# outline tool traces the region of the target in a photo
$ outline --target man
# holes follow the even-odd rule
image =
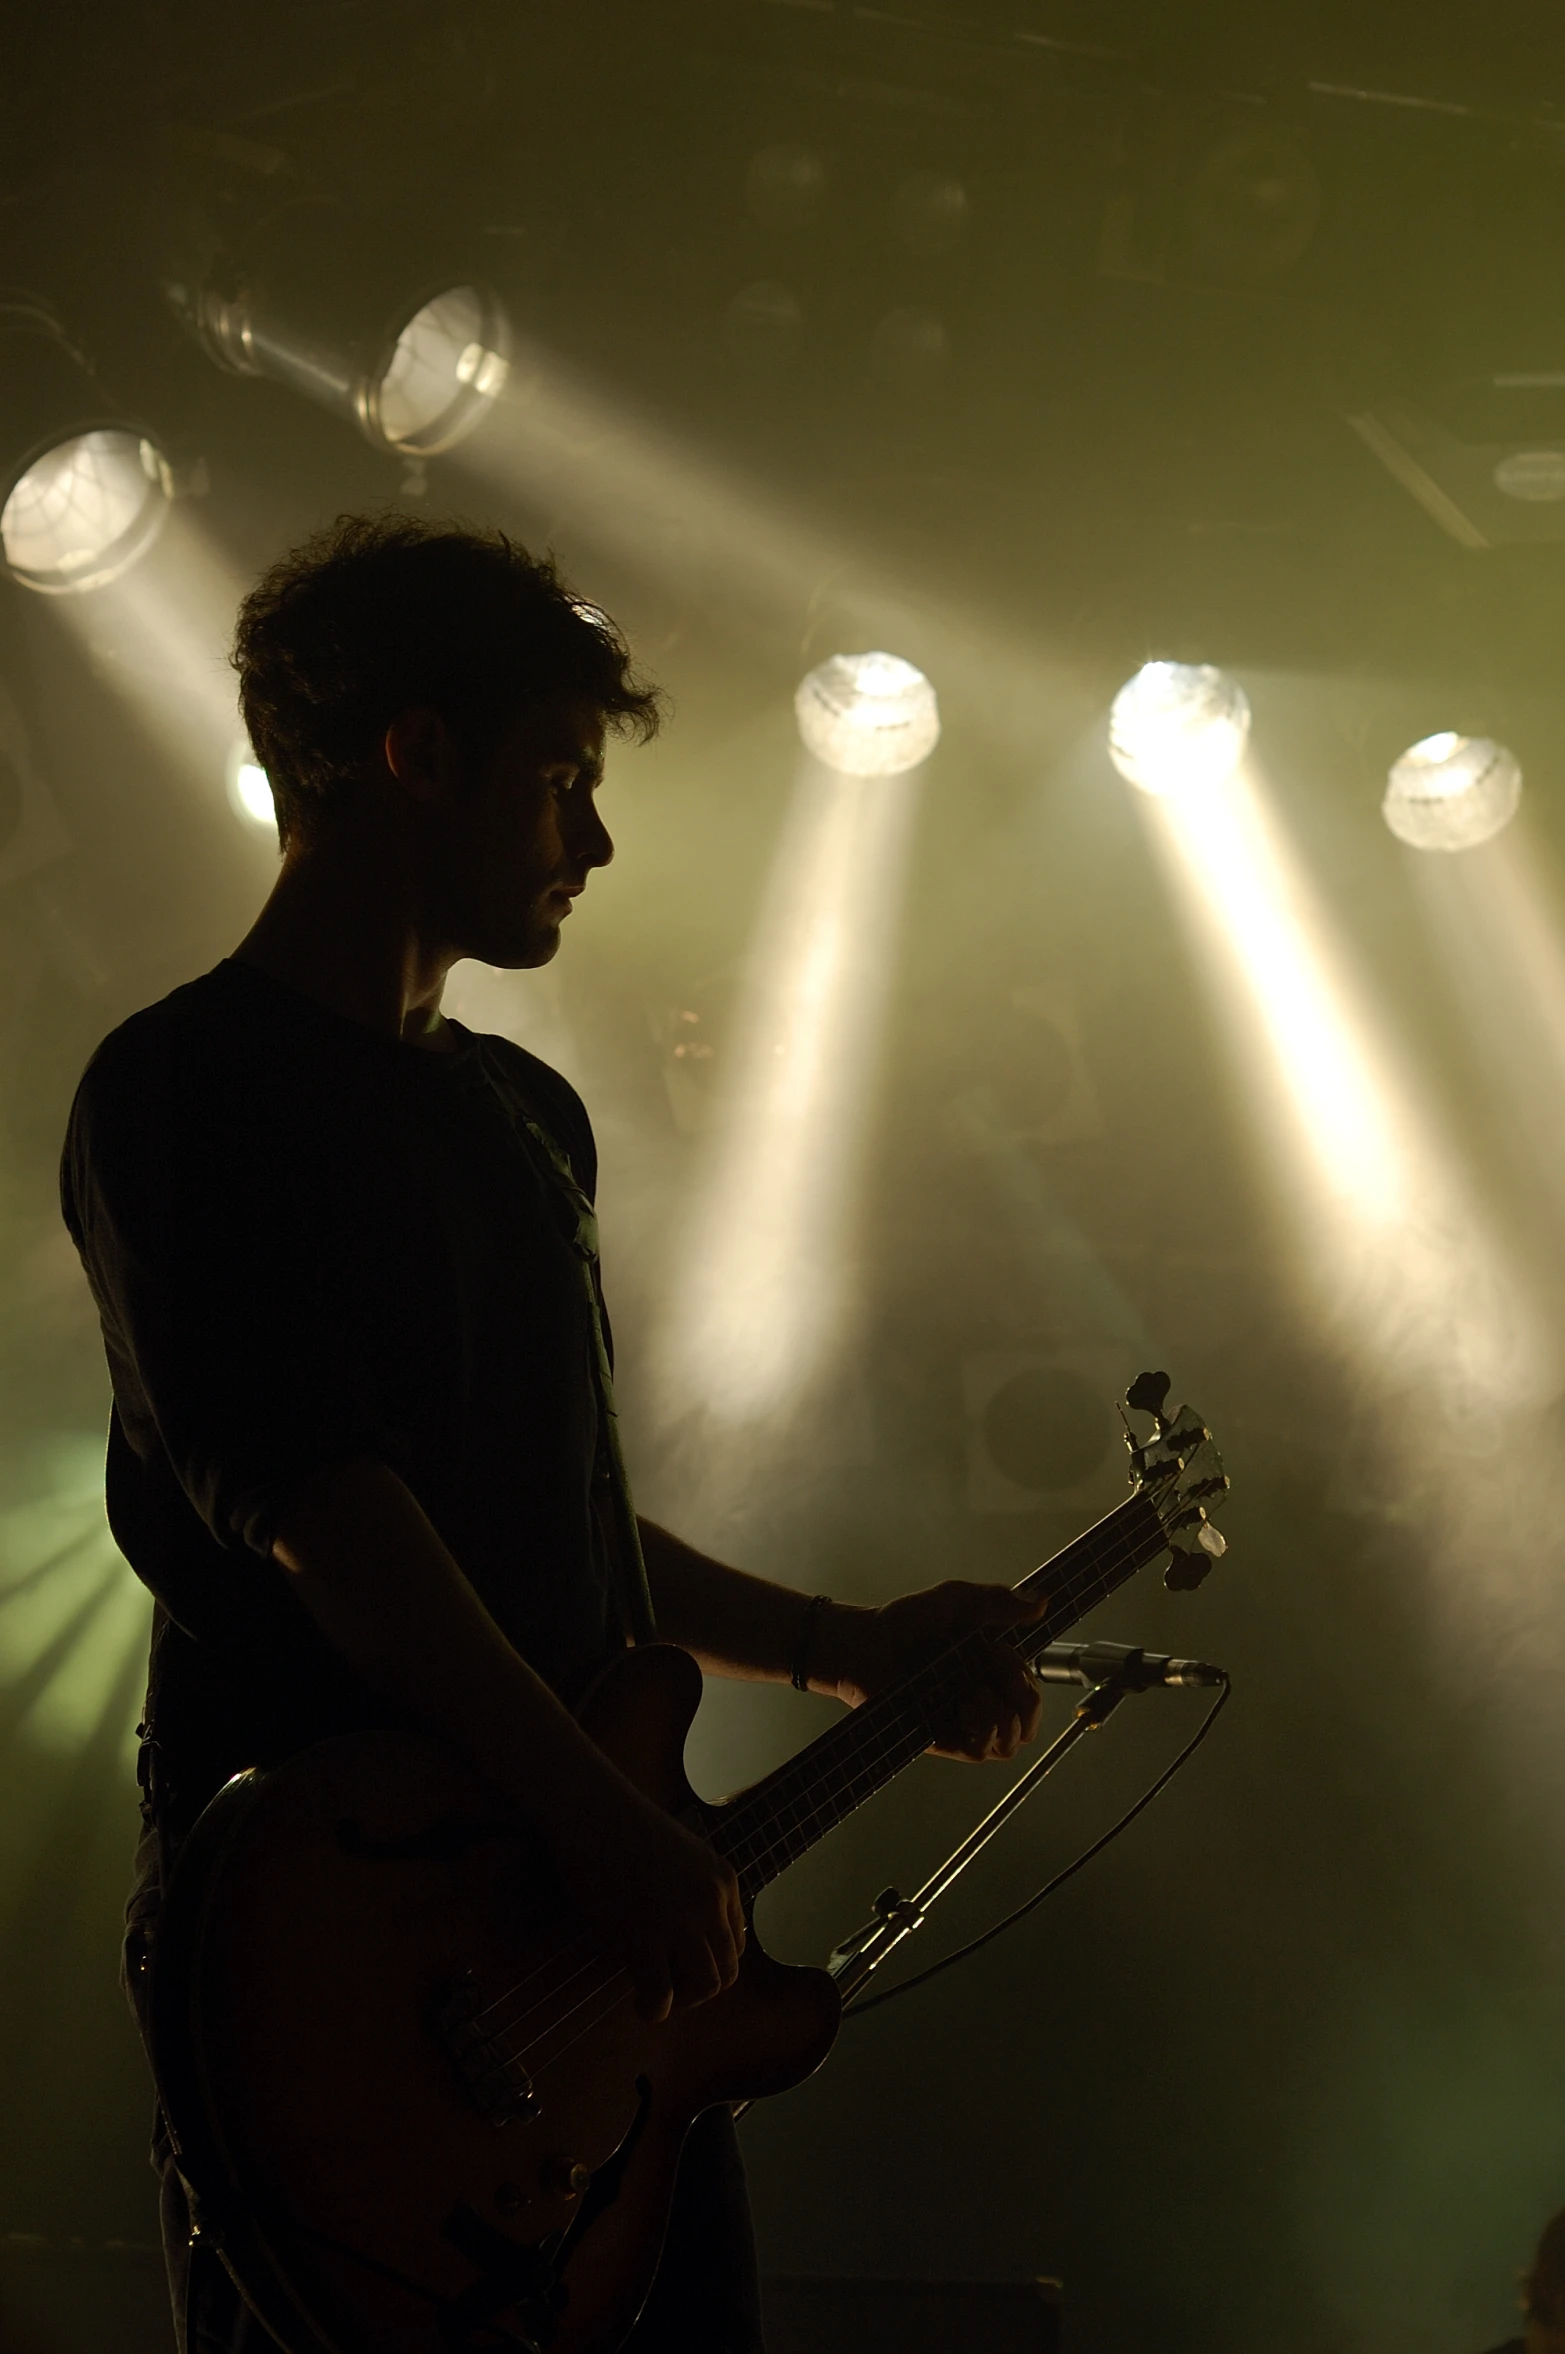
[[[272,781],[283,854],[278,884],[234,956],[113,1033],[82,1080],[65,1149],[63,1204],[101,1312],[114,1389],[107,1499],[116,1539],[157,1600],[143,1755],[149,1837],[127,1953],[132,1994],[142,1992],[165,1875],[196,1814],[228,1774],[358,1726],[412,1724],[444,1736],[543,1833],[577,1908],[627,1964],[649,2017],[710,1999],[734,1980],[746,1930],[734,1875],[708,1846],[641,1797],[579,1729],[569,1709],[613,1650],[657,1632],[718,1674],[795,1683],[857,1705],[968,1632],[1036,1615],[1006,1589],[945,1585],[872,1611],[828,1604],[716,1563],[634,1516],[620,1460],[591,1208],[596,1156],[584,1107],[562,1078],[508,1041],[470,1034],[439,1010],[449,968],[466,956],[513,970],[547,963],[589,874],[613,854],[596,802],[607,730],[652,733],[659,711],[612,626],[501,535],[352,517],[273,568],[241,608],[234,658],[250,742]],[[690,2135],[662,2269],[632,2344],[742,2354],[760,2342],[749,2226],[731,2121],[712,2113]],[[236,2348],[254,2325],[201,2242],[191,2255],[187,2196],[163,2137],[156,2150],[182,2352]],[[949,1755],[1008,1756],[1034,1731],[1039,1702],[1013,1651],[995,1642],[991,1675],[944,1740]]]

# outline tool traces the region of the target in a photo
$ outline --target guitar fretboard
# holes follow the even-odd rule
[[[710,1828],[715,1846],[732,1862],[748,1899],[765,1887],[929,1747],[955,1696],[979,1677],[993,1636],[970,1634],[914,1677],[847,1715],[718,1815]],[[1045,1618],[1001,1635],[1026,1659],[1033,1658],[1168,1546],[1159,1516],[1145,1495],[1137,1493],[1021,1582],[1021,1592],[1044,1587],[1052,1597]]]

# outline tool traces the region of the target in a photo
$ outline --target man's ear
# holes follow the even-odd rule
[[[397,715],[388,728],[383,741],[383,754],[388,771],[411,798],[425,803],[439,800],[449,792],[459,773],[457,747],[441,714],[429,706],[415,706]]]

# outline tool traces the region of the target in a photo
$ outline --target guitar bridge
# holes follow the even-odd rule
[[[492,2032],[483,2025],[485,2008],[473,1973],[467,1970],[444,1986],[433,2015],[433,2028],[474,2106],[498,2128],[517,2120],[534,2120],[543,2110],[530,2075],[520,2059],[503,2048],[504,2028]]]

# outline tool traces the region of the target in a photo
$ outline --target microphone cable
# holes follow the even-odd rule
[[[999,1921],[944,1957],[888,1989],[847,2004],[842,2014],[845,2023],[914,1991],[982,1949],[1023,1920],[1110,1845],[1148,1807],[1203,1744],[1231,1696],[1232,1682],[1225,1674],[1221,1688],[1194,1734],[1137,1800],[1111,1826],[1046,1883]]]

